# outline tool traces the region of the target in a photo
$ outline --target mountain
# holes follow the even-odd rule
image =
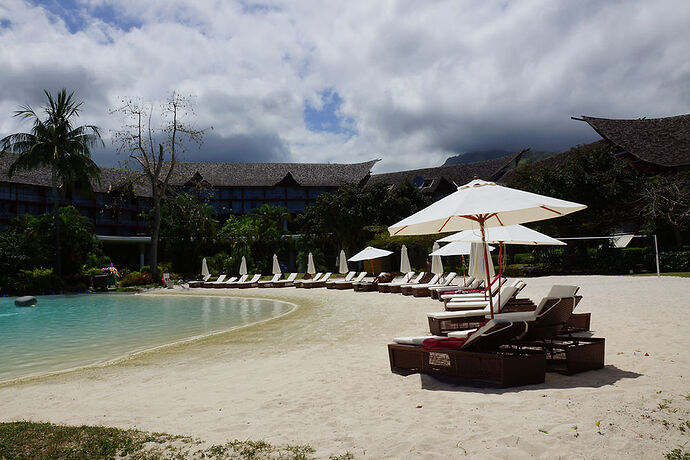
[[[468,152],[449,157],[442,166],[446,166],[460,164],[480,162],[516,154],[518,152],[514,152],[502,150],[488,150],[486,151]],[[521,162],[528,160],[536,162],[556,154],[556,152],[536,151],[531,150],[524,153],[522,157]]]
[[[502,150],[488,150],[486,151],[468,152],[449,157],[442,166],[446,166],[459,164],[480,162],[494,159],[513,154],[513,152]]]

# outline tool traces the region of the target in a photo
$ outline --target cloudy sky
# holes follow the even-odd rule
[[[599,138],[585,123],[570,120],[570,116],[588,115],[615,118],[654,117],[690,113],[690,1],[523,0],[519,1],[419,1],[353,0],[333,2],[318,0],[266,1],[161,0],[1,0],[0,5],[0,136],[29,128],[11,115],[21,104],[42,105],[42,90],[55,91],[65,86],[85,102],[81,122],[101,126],[108,147],[94,153],[98,164],[113,165],[119,160],[109,139],[123,120],[109,113],[122,97],[139,96],[150,102],[163,101],[172,90],[194,96],[197,127],[210,127],[201,150],[191,149],[185,158],[194,161],[358,162],[381,157],[376,172],[440,165],[450,155],[470,151],[496,149],[515,151],[524,148],[558,151]]]

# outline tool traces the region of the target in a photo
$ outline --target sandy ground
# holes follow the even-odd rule
[[[592,327],[597,336],[606,337],[606,369],[572,376],[548,374],[545,384],[502,390],[447,385],[419,374],[405,377],[390,373],[386,344],[395,336],[427,333],[425,312],[442,309],[437,301],[404,297],[398,294],[360,293],[315,289],[195,290],[196,295],[235,295],[286,299],[300,306],[292,313],[276,320],[138,356],[113,365],[84,369],[0,387],[0,419],[46,421],[69,424],[95,424],[190,435],[215,443],[236,439],[262,439],[272,443],[311,444],[321,457],[350,451],[358,458],[516,458],[663,458],[663,453],[680,445],[690,450],[690,425],[683,432],[678,426],[690,419],[690,279],[673,278],[588,276],[527,279],[528,286],[522,294],[538,301],[552,284],[580,284],[583,297],[577,311],[592,311]]]

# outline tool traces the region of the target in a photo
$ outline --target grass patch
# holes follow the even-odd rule
[[[690,452],[687,452],[680,448],[677,448],[665,453],[664,456],[667,460],[690,460]]]
[[[661,276],[672,276],[679,277],[690,278],[690,272],[669,272],[665,273],[663,272],[662,271]],[[656,273],[646,273],[642,274],[638,274],[628,275],[629,276],[656,276]]]
[[[19,422],[0,423],[0,459],[11,460],[25,459],[46,460],[51,459],[92,460],[111,459],[125,457],[132,460],[190,459],[237,460],[309,460],[316,459],[314,449],[307,445],[274,446],[263,441],[235,441],[203,448],[201,441],[188,437],[96,426],[67,426],[23,421]],[[353,459],[352,453],[347,452],[339,456],[331,456],[330,459]]]

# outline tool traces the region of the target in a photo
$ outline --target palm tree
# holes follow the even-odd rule
[[[73,101],[73,93],[67,94],[67,89],[62,89],[55,99],[49,92],[44,90],[49,103],[42,108],[47,117],[43,120],[29,105],[22,106],[14,116],[34,122],[30,133],[14,133],[0,140],[0,153],[19,154],[7,172],[10,179],[16,171],[35,169],[41,167],[50,167],[52,175],[52,192],[55,214],[54,219],[56,250],[56,273],[61,274],[58,206],[58,183],[67,186],[77,186],[91,191],[91,178],[98,181],[100,170],[90,157],[92,147],[98,143],[103,144],[99,128],[91,125],[73,127],[73,120],[78,118],[82,102]]]

